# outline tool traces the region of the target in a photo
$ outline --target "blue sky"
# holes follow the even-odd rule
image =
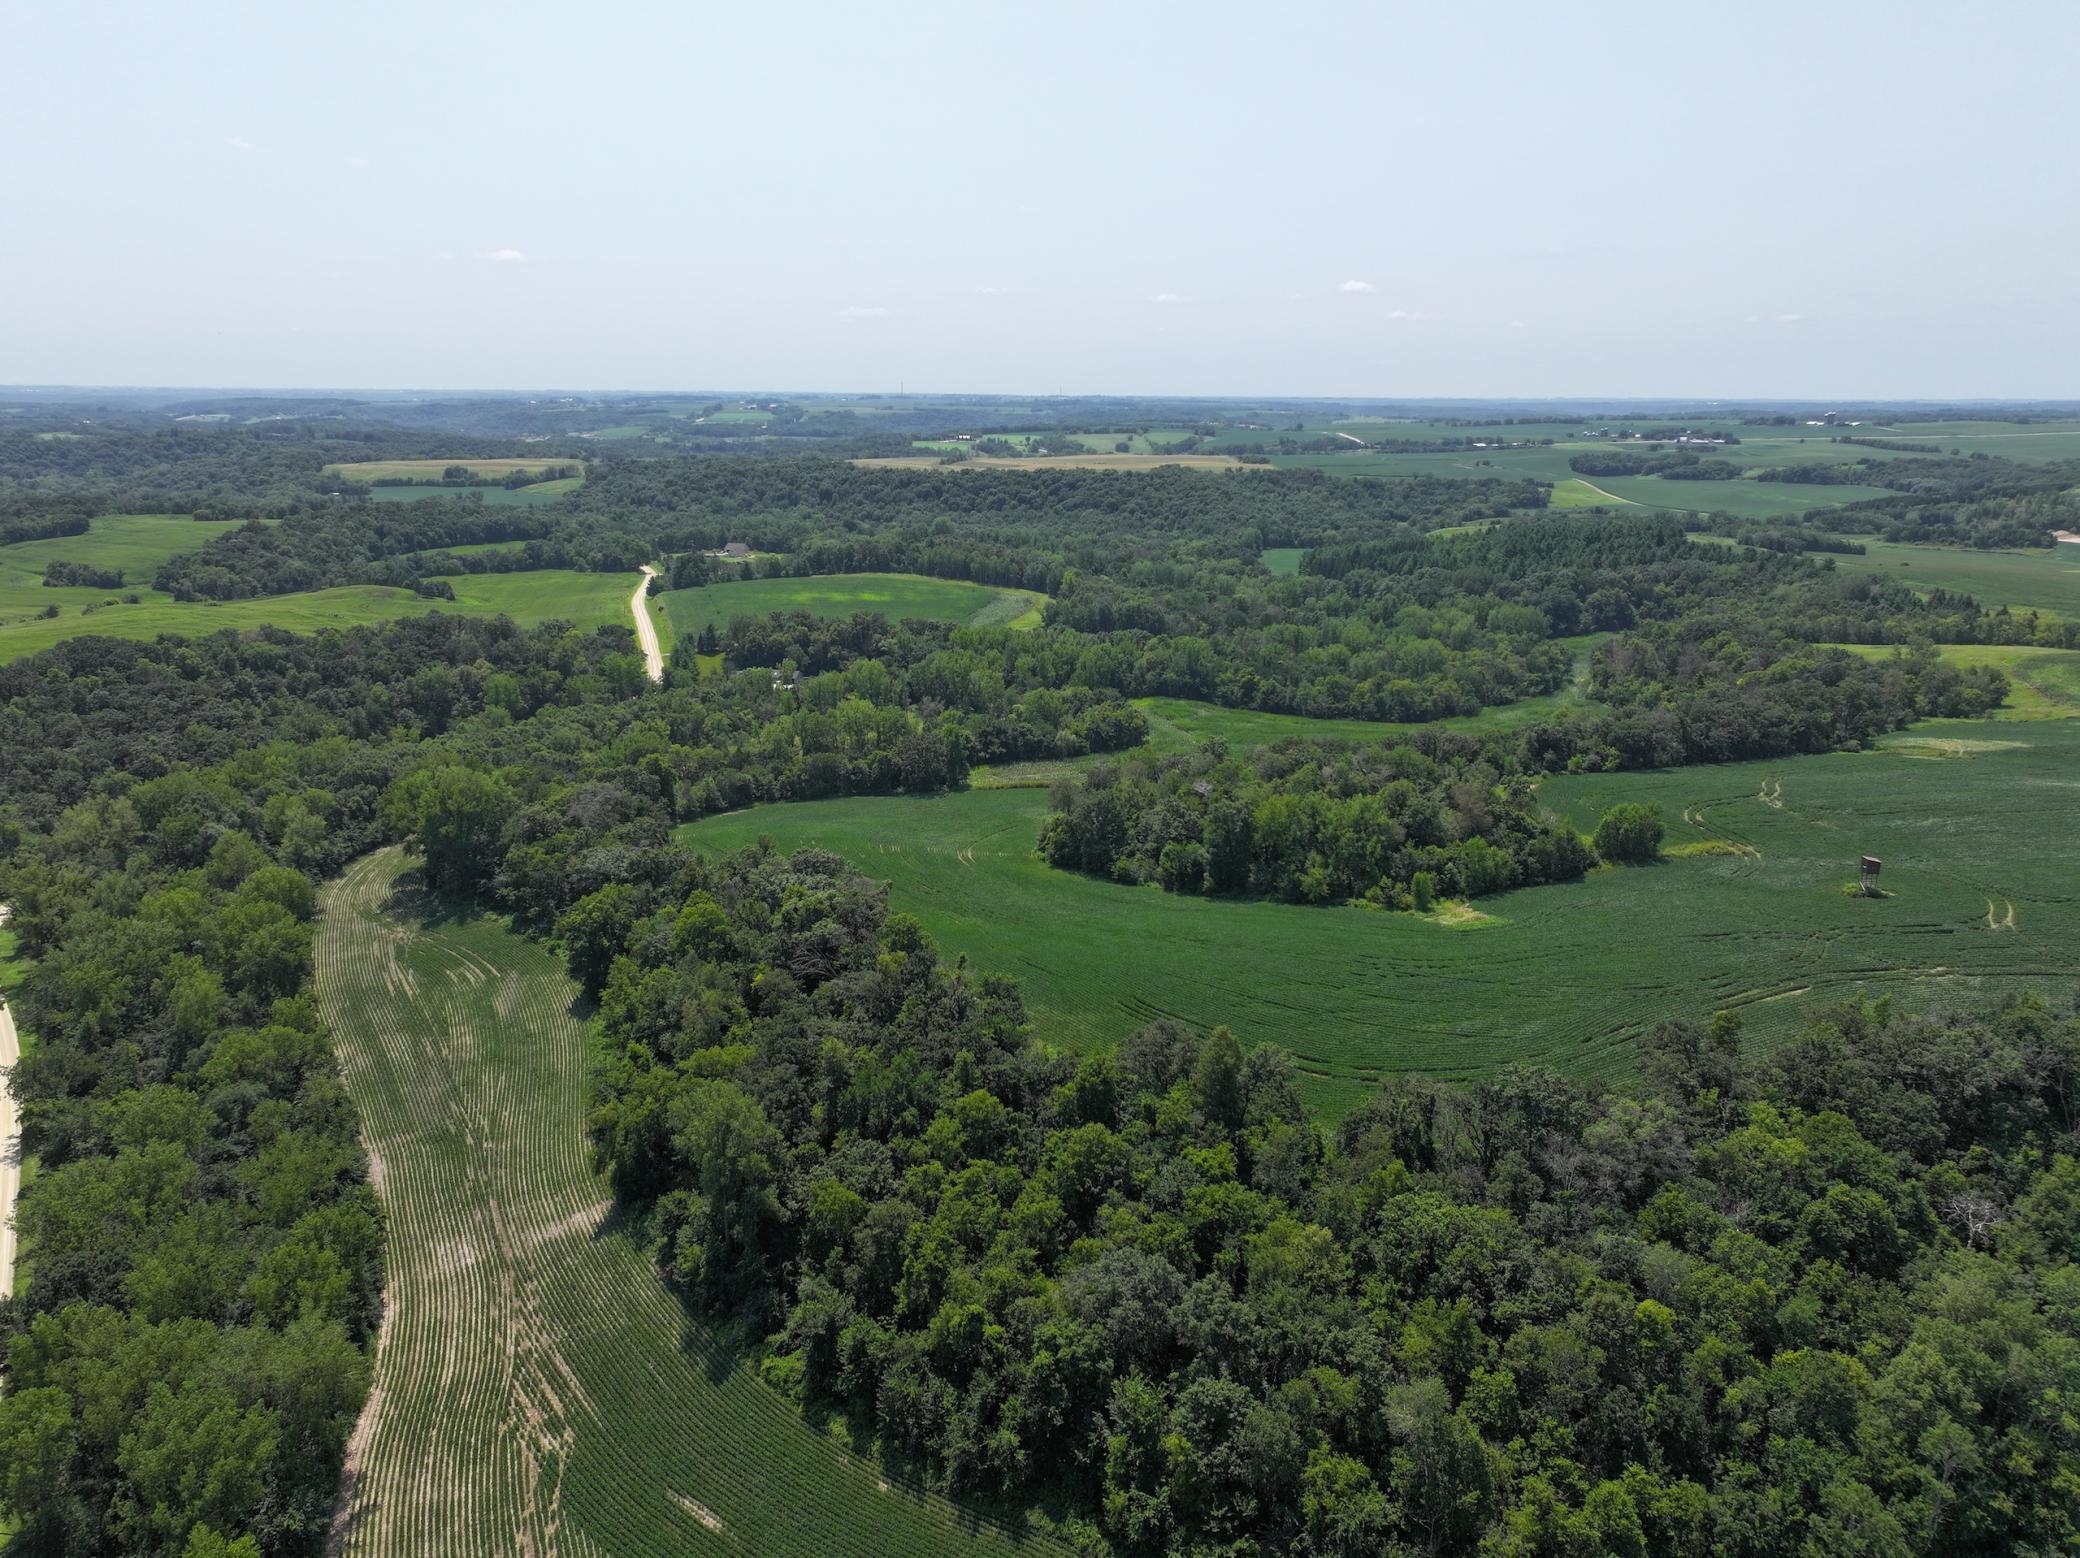
[[[8,179],[0,216],[0,382],[467,387],[893,389],[1351,395],[2080,395],[2080,94],[2071,89],[2080,11],[2052,3],[1651,5],[794,5],[622,4],[42,5],[0,0]]]

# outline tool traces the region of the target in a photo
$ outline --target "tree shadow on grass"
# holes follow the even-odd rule
[[[478,921],[491,912],[485,905],[466,895],[450,893],[433,888],[426,879],[423,865],[413,865],[396,877],[382,906],[384,913],[400,922],[428,929],[451,927]]]

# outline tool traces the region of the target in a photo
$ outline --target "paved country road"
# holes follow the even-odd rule
[[[12,1293],[16,1245],[13,1216],[20,1184],[21,1148],[18,1112],[4,1077],[0,1075],[0,1297]],[[19,1058],[19,1042],[11,1007],[0,1007],[0,1070],[14,1066]],[[0,924],[4,924],[9,910],[0,905]]]
[[[641,568],[642,577],[631,600],[631,607],[638,641],[646,662],[647,673],[651,680],[661,683],[664,675],[664,664],[655,627],[647,608],[646,595],[651,578],[657,573],[655,569],[646,565]]]

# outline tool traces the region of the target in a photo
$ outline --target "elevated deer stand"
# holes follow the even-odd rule
[[[1867,855],[1860,858],[1859,892],[1867,897],[1878,897],[1877,880],[1881,870],[1881,860]]]

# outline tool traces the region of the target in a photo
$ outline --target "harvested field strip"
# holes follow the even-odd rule
[[[454,913],[420,893],[398,850],[367,856],[327,889],[317,948],[319,997],[357,1103],[389,1222],[388,1304],[371,1400],[357,1433],[333,1547],[340,1554],[439,1553],[445,1558],[732,1553],[843,1555],[1051,1552],[1059,1549],[912,1490],[814,1429],[669,1293],[640,1238],[615,1215],[584,1138],[587,1039],[570,984],[553,955],[488,918]]]

